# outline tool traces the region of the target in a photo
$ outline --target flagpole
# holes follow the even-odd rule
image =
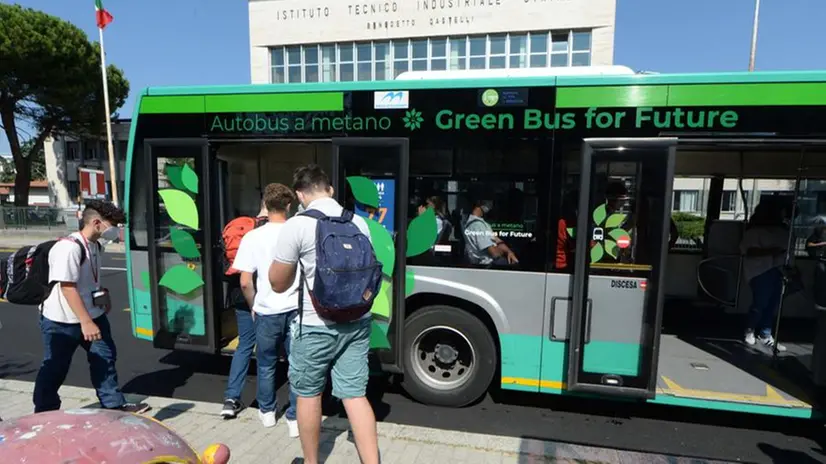
[[[119,201],[117,185],[117,178],[118,176],[114,154],[112,135],[108,86],[107,69],[105,58],[105,51],[103,33],[103,28],[98,27],[99,33],[103,87],[107,137],[108,153],[110,172],[110,177],[112,197],[113,203],[118,207]]]
[[[760,6],[760,0],[755,0],[755,4],[754,13],[751,46],[749,62],[749,70],[750,72],[754,71],[757,41],[758,31],[759,14]]]

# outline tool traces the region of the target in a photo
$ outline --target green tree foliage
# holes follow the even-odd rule
[[[31,154],[31,168],[30,176],[31,180],[46,180],[46,172],[44,151],[42,145],[38,148],[34,147],[34,140],[30,139],[21,145],[21,152]],[[16,172],[13,160],[8,160],[0,158],[0,181],[4,183],[11,183],[15,181]]]
[[[105,119],[102,88],[99,44],[90,42],[83,31],[62,19],[28,8],[0,3],[0,123],[10,144],[15,169],[15,204],[22,207],[28,204],[29,182],[37,172],[36,159],[43,149],[43,142],[50,135],[99,136]],[[129,84],[121,70],[113,66],[107,66],[110,107],[114,111],[124,104],[129,92]],[[33,128],[33,134],[26,134],[20,126]]]

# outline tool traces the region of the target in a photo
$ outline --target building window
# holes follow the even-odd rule
[[[85,147],[85,153],[84,160],[95,160],[98,155],[98,147],[99,143],[96,141],[86,140],[83,144]]]
[[[699,191],[693,190],[675,190],[674,193],[673,210],[683,212],[695,212],[699,211],[698,207],[699,201]]]
[[[432,38],[333,44],[315,44],[271,48],[271,83],[279,83],[390,80],[407,71],[484,69],[565,67],[570,66],[588,66],[591,62],[591,31],[540,31],[531,33],[497,34]]]
[[[527,63],[528,57],[528,41],[527,34],[517,34],[513,35],[510,35],[509,42],[509,68],[524,68],[528,67]]]
[[[506,45],[507,37],[504,33],[500,35],[493,35],[489,36],[489,60],[488,69],[504,69],[506,66]]]
[[[409,42],[405,40],[403,41],[393,41],[394,70],[393,75],[394,78],[403,73],[409,71]]]
[[[282,83],[286,82],[286,76],[284,54],[284,47],[276,47],[271,50],[272,73],[271,78],[271,83]]]
[[[116,152],[117,155],[120,160],[124,160],[127,158],[128,146],[128,142],[124,140],[120,140],[122,141],[117,141]]]
[[[79,189],[79,185],[78,181],[69,181],[67,187],[69,198],[72,203],[76,202],[78,197],[80,194]]]
[[[337,70],[336,61],[336,50],[335,45],[321,45],[321,77],[323,82],[333,82],[337,80],[336,68]]]
[[[580,32],[572,32],[572,53],[571,66],[590,66],[591,60],[591,31],[582,31]]]
[[[338,45],[339,58],[338,62],[340,71],[339,80],[346,82],[353,81],[355,80],[354,59],[354,43],[346,43]]]
[[[415,40],[411,42],[411,54],[412,58],[411,63],[411,71],[424,71],[428,70],[428,40],[424,40]]]
[[[529,38],[530,68],[540,68],[548,66],[548,34],[544,33],[531,33]]]
[[[302,82],[301,46],[291,46],[286,48],[287,68],[287,82],[292,83],[298,83]]]
[[[555,33],[551,35],[551,67],[565,67],[569,66],[569,54],[570,50],[569,43],[569,33],[563,33],[557,34]]]
[[[319,82],[319,46],[303,46],[304,64],[304,82]]]
[[[736,211],[737,201],[737,191],[723,191],[721,201],[721,212],[732,212]]]
[[[79,160],[80,156],[79,147],[79,143],[76,141],[67,141],[65,144],[66,155],[66,159],[73,161]]]
[[[447,39],[445,38],[430,39],[430,69],[436,71],[447,70]]]
[[[373,50],[375,54],[374,61],[374,80],[387,80],[392,72],[390,67],[392,64],[392,60],[390,52],[390,42],[377,42],[373,44]]]

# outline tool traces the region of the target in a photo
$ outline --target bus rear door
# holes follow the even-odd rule
[[[373,333],[371,337],[371,346],[385,370],[400,372],[402,343],[403,315],[405,296],[405,268],[407,245],[408,207],[408,138],[347,138],[333,140],[334,167],[333,180],[337,198],[344,207],[376,222],[387,233],[370,229],[377,258],[385,265],[382,291],[373,303]],[[362,204],[366,177],[375,185],[378,196],[378,208],[370,208]],[[378,237],[379,232],[385,237]]]
[[[146,172],[151,173],[150,178],[138,180],[151,183],[147,191],[148,216],[149,280],[153,326],[153,343],[154,347],[213,353],[217,352],[218,330],[217,312],[213,309],[221,307],[222,294],[215,256],[219,252],[220,208],[219,196],[215,186],[219,185],[217,164],[210,161],[207,141],[203,139],[149,139],[144,142],[145,152]]]
[[[586,139],[582,145],[579,211],[577,233],[568,358],[567,390],[635,398],[653,398],[656,391],[658,354],[664,292],[664,274],[668,244],[676,139]]]

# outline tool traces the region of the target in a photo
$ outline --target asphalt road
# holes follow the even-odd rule
[[[623,449],[744,462],[805,464],[826,462],[826,429],[820,424],[807,421],[671,407],[640,406],[615,402],[570,399],[553,396],[505,392],[494,392],[478,404],[460,409],[425,406],[412,401],[392,382],[379,381],[370,390],[376,414],[382,421],[452,430],[550,440]],[[221,402],[229,365],[227,358],[153,349],[151,343],[132,338],[128,312],[118,309],[111,313],[111,323],[118,347],[118,372],[125,392],[179,398],[177,399]],[[36,309],[0,303],[0,378],[34,380],[42,354]],[[127,307],[124,255],[106,254],[104,261],[103,284],[111,291],[117,308]],[[91,387],[84,353],[78,350],[66,384]],[[248,403],[254,398],[255,382],[253,363],[245,388],[244,398]],[[336,403],[329,403],[326,413],[335,413]],[[287,398],[283,387],[279,392],[280,404]]]

